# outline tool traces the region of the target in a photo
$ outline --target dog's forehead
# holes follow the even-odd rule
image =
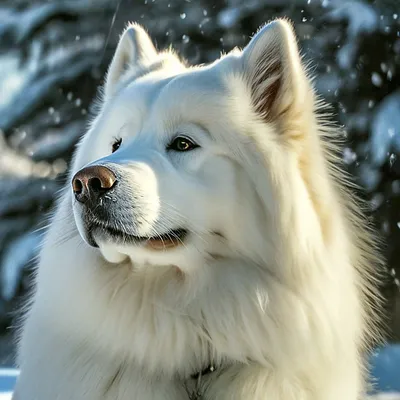
[[[201,96],[208,95],[208,96],[215,95],[223,91],[223,82],[221,78],[221,74],[218,68],[214,66],[207,67],[198,67],[186,70],[185,72],[177,75],[166,84],[160,92],[160,100],[165,101],[164,97],[181,96],[189,97],[194,100],[201,99]]]
[[[166,120],[195,120],[203,115],[209,117],[211,113],[223,103],[226,92],[221,74],[216,67],[196,67],[184,71],[178,74],[167,77],[160,75],[149,76],[130,83],[117,98],[113,108],[121,116],[121,120],[134,115],[146,119],[151,119],[153,123],[158,121],[162,124]]]

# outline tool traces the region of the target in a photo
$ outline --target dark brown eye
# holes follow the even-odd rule
[[[122,142],[122,141],[121,137],[120,139],[115,140],[112,145],[112,153],[113,153],[118,150]]]
[[[187,137],[180,136],[176,138],[169,144],[169,145],[167,149],[176,151],[180,152],[184,152],[192,150],[200,146]]]

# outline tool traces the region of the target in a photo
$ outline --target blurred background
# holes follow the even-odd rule
[[[391,342],[400,341],[400,26],[400,0],[353,1],[335,0],[52,0],[0,0],[0,365],[12,365],[14,348],[11,338],[13,312],[18,309],[21,297],[30,285],[37,247],[41,240],[46,222],[44,216],[51,208],[57,192],[65,181],[65,174],[76,142],[85,130],[92,103],[114,51],[119,35],[128,21],[138,21],[146,27],[160,49],[171,45],[193,63],[206,63],[237,46],[244,46],[258,26],[277,16],[287,16],[293,20],[306,60],[312,59],[316,90],[334,106],[336,120],[346,128],[347,145],[343,152],[343,161],[362,188],[369,205],[371,219],[384,239],[384,251],[387,261],[387,278],[381,289],[387,301],[388,325],[387,339]],[[400,379],[400,363],[398,370],[393,372]]]

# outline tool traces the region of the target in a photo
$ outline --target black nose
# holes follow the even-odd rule
[[[117,180],[113,172],[109,169],[103,166],[89,166],[78,171],[73,178],[72,183],[73,190],[76,200],[82,203],[85,203],[89,201],[94,202],[103,194],[113,188]]]

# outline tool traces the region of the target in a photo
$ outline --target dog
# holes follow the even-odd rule
[[[303,63],[291,22],[279,18],[261,27],[243,50],[235,49],[209,65],[189,66],[172,51],[157,51],[146,31],[137,24],[130,24],[121,36],[106,77],[98,111],[78,145],[71,166],[69,180],[58,202],[40,254],[33,296],[22,322],[18,348],[18,363],[20,371],[13,400],[192,400],[357,400],[366,394],[368,378],[367,350],[379,336],[379,299],[376,272],[381,264],[377,242],[340,162],[340,131],[330,122],[329,111],[315,93],[308,70]]]

